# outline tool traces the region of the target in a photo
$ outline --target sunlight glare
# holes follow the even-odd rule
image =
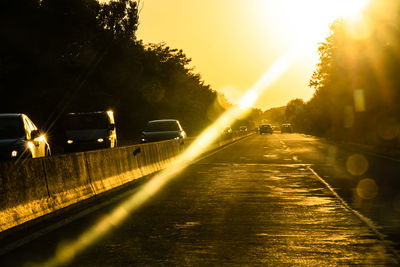
[[[329,24],[335,19],[342,16],[354,16],[358,14],[369,0],[338,0],[332,1],[310,0],[298,1],[289,1],[291,5],[281,15],[293,23],[291,33],[295,33],[296,29],[300,30],[290,47],[288,52],[277,59],[242,97],[238,104],[229,109],[211,125],[180,155],[172,162],[171,166],[159,172],[117,208],[103,218],[95,225],[88,229],[75,240],[60,247],[55,256],[39,266],[55,266],[62,265],[70,261],[79,253],[98,240],[113,228],[117,226],[133,212],[163,188],[167,183],[173,179],[195,159],[203,153],[218,139],[219,135],[226,125],[230,125],[242,114],[253,105],[257,98],[261,95],[286,72],[296,59],[306,52],[305,48],[315,44],[316,39],[326,36],[325,32]],[[376,191],[369,180],[358,186],[361,195],[365,197],[372,197]],[[288,0],[283,0],[278,2],[288,4]]]
[[[179,173],[191,164],[191,161],[198,157],[208,149],[218,138],[221,132],[226,126],[231,124],[246,111],[257,100],[258,96],[268,89],[277,79],[281,77],[289,67],[293,63],[296,49],[280,57],[276,61],[242,97],[240,101],[241,105],[236,105],[229,109],[202,133],[194,141],[183,153],[176,157],[169,167],[161,171],[153,177],[123,203],[103,218],[96,224],[87,230],[75,240],[69,243],[63,244],[57,251],[55,256],[46,262],[36,265],[39,266],[47,266],[49,267],[62,265],[69,262],[75,258],[79,253],[98,240],[113,228],[117,226],[123,221],[134,211],[147,201],[159,191],[170,181],[176,177]]]
[[[239,102],[239,106],[242,110],[246,110],[252,107],[254,103],[258,98],[258,94],[253,90],[249,90],[241,99]]]
[[[337,0],[335,1],[338,6],[337,11],[338,15],[345,18],[354,17],[358,16],[365,6],[368,4],[369,0],[350,0],[352,1],[346,0]]]
[[[271,8],[280,12],[273,15],[277,16],[274,20],[280,23],[279,27],[282,37],[289,43],[295,42],[306,39],[312,43],[317,43],[323,41],[326,36],[330,33],[329,25],[333,23],[336,19],[341,18],[348,20],[357,20],[357,19],[370,0],[305,0],[301,1],[297,0],[291,0],[269,1],[259,0],[258,3],[261,7],[259,12],[264,12]],[[268,19],[264,17],[264,27],[268,20]]]

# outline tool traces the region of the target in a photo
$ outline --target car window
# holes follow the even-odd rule
[[[180,129],[177,122],[175,121],[160,121],[156,122],[149,122],[146,127],[145,130],[147,132],[167,131],[180,131]]]
[[[20,117],[0,117],[0,139],[9,139],[20,138],[25,136],[25,132],[22,121]]]
[[[75,130],[96,129],[107,129],[110,123],[109,118],[106,114],[100,113],[98,114],[75,114],[67,115],[64,122],[64,126],[65,130]]]

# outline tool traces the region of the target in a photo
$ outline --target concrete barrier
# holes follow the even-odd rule
[[[51,198],[52,204],[55,210],[62,208],[93,196],[96,195],[92,187],[86,160],[84,153],[76,153],[74,154],[60,155],[41,159],[43,162],[49,194]]]
[[[33,219],[37,217],[48,213],[53,210],[53,205],[50,200],[46,182],[45,174],[43,166],[42,159],[28,159],[22,163],[4,162],[0,164],[0,230],[3,231],[12,227]]]
[[[154,144],[141,144],[140,147],[141,151],[139,156],[138,159],[140,167],[141,173],[145,176],[154,172],[157,171],[157,167],[154,163],[154,159],[153,152],[150,146],[154,146]]]
[[[89,176],[91,180],[91,183],[96,194],[99,194],[106,191],[119,186],[123,184],[121,177],[122,176],[121,172],[123,172],[120,161],[124,162],[126,159],[123,158],[122,159],[118,149],[109,149],[107,150],[97,150],[85,152],[85,156],[88,167]]]
[[[137,158],[140,148],[139,146],[132,146],[128,147],[122,147],[117,149],[119,152],[121,160],[122,166],[121,180],[125,183],[129,182],[135,179],[142,177],[143,175],[138,164]]]
[[[125,184],[139,178],[156,172],[169,166],[180,153],[195,140],[189,138],[185,140],[173,140],[108,149],[61,155],[38,159],[29,159],[21,164],[13,162],[0,163],[0,232],[28,221],[97,195]],[[218,140],[207,149],[211,150],[217,148],[238,139],[245,137],[248,133],[239,133],[223,140]]]

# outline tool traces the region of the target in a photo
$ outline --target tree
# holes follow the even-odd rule
[[[196,134],[207,125],[218,117],[225,108],[218,100],[220,98],[189,65],[191,61],[182,50],[171,48],[164,44],[143,45],[136,37],[136,31],[138,27],[138,2],[131,0],[115,0],[102,4],[95,0],[18,0],[1,3],[0,30],[1,37],[0,48],[0,90],[7,93],[8,98],[0,98],[0,112],[23,112],[28,114],[53,137],[61,136],[56,127],[58,121],[66,112],[75,112],[114,109],[120,138],[134,140],[138,137],[147,120],[161,118],[175,118],[181,121],[188,133]]]
[[[373,1],[360,23],[364,23],[368,31],[360,32],[354,32],[354,26],[343,20],[337,21],[331,25],[332,34],[319,46],[320,61],[310,81],[310,86],[314,87],[316,91],[313,97],[306,105],[306,111],[311,121],[312,131],[318,134],[367,142],[376,144],[379,140],[383,141],[397,138],[395,133],[387,135],[381,134],[379,129],[383,127],[381,121],[390,121],[391,127],[400,122],[400,108],[398,104],[400,97],[400,79],[398,75],[400,68],[399,54],[400,48],[400,34],[397,29],[400,25],[398,1],[388,0],[390,1]]]

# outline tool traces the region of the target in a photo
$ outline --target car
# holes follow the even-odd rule
[[[8,160],[24,158],[35,158],[49,156],[51,155],[51,151],[50,146],[46,139],[45,135],[40,132],[36,126],[27,115],[20,113],[11,113],[9,114],[0,114],[0,159],[4,160]]]
[[[62,123],[64,135],[64,139],[63,144],[64,148],[64,152],[74,152],[98,149],[113,148],[117,146],[117,138],[116,127],[114,117],[114,111],[107,111],[85,112],[79,113],[70,113],[65,116]]]
[[[273,133],[273,129],[271,125],[269,124],[262,124],[264,125],[260,125],[259,129],[259,133],[261,134],[265,133],[269,133],[271,134]]]
[[[247,132],[248,128],[247,130],[247,126],[240,126],[240,132]]]
[[[166,140],[173,139],[182,140],[186,138],[187,136],[181,125],[179,121],[175,119],[162,119],[160,120],[152,120],[148,122],[142,134],[141,139],[141,143],[153,142]]]
[[[292,133],[293,130],[291,124],[289,123],[284,123],[286,124],[282,124],[281,127],[281,133]]]
[[[233,131],[231,127],[227,127],[223,129],[222,133],[225,135],[230,135],[234,132]]]

